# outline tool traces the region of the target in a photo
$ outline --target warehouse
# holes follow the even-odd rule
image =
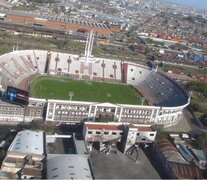
[[[62,154],[49,154],[47,157],[47,178],[50,179],[92,179],[92,176],[88,161],[87,157],[83,155],[76,155],[72,154],[68,155]]]
[[[36,14],[20,11],[11,10],[9,11],[0,12],[0,18],[6,22],[12,23],[20,25],[27,25],[40,27],[44,27],[58,29],[66,31],[72,31],[85,32],[92,31],[102,35],[107,36],[113,33],[114,32],[119,31],[119,27],[111,27],[102,23],[88,22],[76,19],[69,19],[61,17],[52,16]]]

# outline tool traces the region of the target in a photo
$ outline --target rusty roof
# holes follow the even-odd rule
[[[138,125],[134,125],[138,130],[139,131],[154,131],[151,126],[146,126]]]
[[[149,126],[135,125],[124,125],[116,124],[118,125],[114,124],[109,124],[105,123],[107,124],[96,123],[92,124],[91,123],[89,124],[85,124],[86,126],[86,128],[96,130],[104,130],[102,129],[107,130],[122,131],[124,127],[124,126],[126,127],[128,126],[133,128],[137,128],[139,132],[140,131],[155,131]]]
[[[158,141],[157,144],[158,147],[168,161],[173,162],[179,163],[188,164],[188,163],[182,156],[177,149],[168,139],[163,139],[165,140]]]
[[[93,130],[104,130],[102,129],[107,130],[122,131],[122,126],[120,125],[116,125],[102,124],[86,124],[86,128]]]
[[[203,177],[202,173],[200,169],[194,165],[186,164],[177,163],[173,162],[170,162],[170,164],[174,172],[177,177],[177,178],[182,179],[199,179],[203,178]]]

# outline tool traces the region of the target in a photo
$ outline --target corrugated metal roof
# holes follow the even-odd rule
[[[37,154],[41,155],[44,154],[44,140],[43,136],[44,132],[42,131],[41,131],[24,130],[19,132],[18,133],[11,144],[8,150],[8,151],[12,152],[29,153],[33,154]]]
[[[187,145],[181,144],[180,143],[177,147],[179,151],[185,159],[189,162],[191,162],[193,159],[193,157],[190,152],[186,146]]]
[[[59,154],[53,154],[55,155],[49,154],[47,157],[47,179],[92,179],[91,171],[89,166],[88,159],[83,155],[75,155],[69,154],[71,155]]]
[[[96,23],[92,22],[89,23],[84,21],[80,21],[79,19],[68,19],[63,17],[51,16],[46,15],[42,14],[38,14],[32,13],[21,11],[13,10],[9,10],[11,11],[4,12],[8,15],[13,15],[20,16],[31,17],[38,18],[47,19],[51,21],[66,22],[76,24],[82,25],[86,26],[84,25],[100,28],[109,29],[109,27],[104,24],[100,23]]]
[[[174,172],[177,177],[177,178],[182,179],[199,179],[203,178],[202,173],[200,169],[194,165],[186,164],[177,163],[173,162],[170,162],[171,167],[173,168]]]
[[[195,157],[196,155],[196,159],[198,159],[200,161],[205,161],[206,162],[207,161],[205,152],[202,150],[200,150],[192,148],[190,150],[194,155]]]
[[[182,156],[178,151],[176,148],[169,140],[165,139],[166,140],[162,140],[157,142],[157,146],[158,146],[160,150],[168,161],[173,162],[181,163],[185,164],[189,164],[188,163]]]

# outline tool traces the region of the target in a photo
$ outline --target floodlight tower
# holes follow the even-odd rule
[[[192,92],[191,90],[188,94],[188,101],[190,102],[192,96]]]
[[[144,105],[145,99],[143,96],[141,99],[141,105]]]
[[[87,36],[87,38],[86,43],[84,57],[85,55],[85,62],[88,62],[89,58],[91,55],[93,47],[94,39],[94,34],[91,30],[90,32]]]
[[[13,51],[18,51],[18,44],[14,45],[13,46]]]
[[[68,94],[70,98],[70,101],[72,101],[72,97],[74,96],[74,92],[70,91],[69,92]]]

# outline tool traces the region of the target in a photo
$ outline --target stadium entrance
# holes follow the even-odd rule
[[[116,107],[112,107],[98,106],[96,112],[95,121],[106,122],[110,121],[114,121],[114,116],[116,111]]]
[[[96,115],[95,121],[98,122],[109,122],[114,121],[114,114],[110,113],[100,113],[97,117]]]

